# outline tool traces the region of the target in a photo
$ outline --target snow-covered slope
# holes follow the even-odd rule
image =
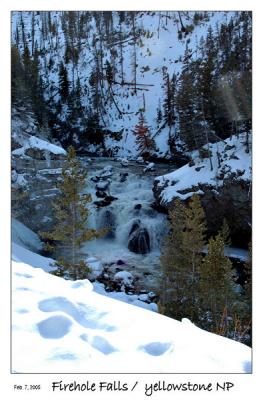
[[[29,250],[34,251],[36,252],[41,250],[43,246],[43,245],[38,236],[38,235],[15,218],[12,218],[12,242]]]
[[[173,198],[178,198],[184,200],[190,197],[195,193],[199,194],[203,194],[202,185],[208,185],[212,187],[216,190],[231,178],[239,180],[251,181],[251,135],[248,136],[248,153],[246,143],[246,134],[240,134],[219,142],[209,145],[209,149],[211,153],[211,161],[213,169],[211,169],[210,159],[206,154],[206,158],[201,158],[198,151],[192,152],[192,162],[171,173],[155,178],[155,186],[161,189],[160,197],[162,203],[167,203],[171,202]],[[207,146],[203,146],[203,150],[207,152]],[[220,157],[220,166],[218,159]]]
[[[194,326],[189,320],[177,321],[146,310],[111,299],[94,292],[89,281],[68,281],[48,274],[42,270],[16,261],[13,265],[13,289],[12,302],[13,306],[12,331],[12,370],[17,373],[86,372],[198,372],[234,373],[251,371],[251,349],[242,344],[204,331]]]

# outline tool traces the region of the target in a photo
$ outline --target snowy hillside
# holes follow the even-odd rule
[[[104,12],[12,12],[12,36],[16,72],[21,74],[20,56],[27,73],[32,79],[32,87],[36,86],[32,95],[35,112],[41,124],[52,131],[52,136],[58,138],[64,142],[71,141],[82,150],[94,152],[102,149],[108,153],[121,156],[138,155],[139,151],[135,139],[134,130],[142,111],[145,116],[145,122],[155,143],[155,157],[169,157],[174,146],[182,144],[180,138],[179,115],[178,88],[183,88],[182,72],[191,67],[189,62],[205,64],[204,47],[209,52],[209,40],[205,43],[207,35],[220,35],[214,69],[224,74],[220,69],[226,61],[224,50],[225,30],[233,52],[238,44],[234,41],[239,37],[241,42],[240,46],[249,46],[241,37],[248,25],[246,17],[234,12]],[[227,58],[231,54],[226,48]],[[238,117],[230,115],[230,119]]]
[[[13,287],[12,370],[17,373],[84,372],[197,372],[233,373],[242,372],[250,372],[251,349],[243,344],[206,332],[194,326],[189,320],[177,321],[146,310],[119,302],[96,293],[92,289],[91,283],[87,280],[71,282],[51,275],[38,268],[34,268],[21,262],[13,262]]]

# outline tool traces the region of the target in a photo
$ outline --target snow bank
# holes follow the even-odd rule
[[[37,234],[16,219],[12,217],[12,242],[29,250],[36,251],[40,251],[42,248],[42,243],[39,238]]]
[[[201,159],[197,150],[191,154],[193,162],[186,165],[171,173],[155,178],[156,187],[163,187],[161,195],[161,199],[162,203],[168,203],[174,198],[178,198],[184,200],[190,197],[195,193],[202,194],[202,191],[197,187],[201,184],[211,185],[216,188],[223,185],[226,179],[230,178],[235,173],[236,179],[251,180],[251,153],[246,153],[246,148],[244,144],[246,139],[244,133],[210,145],[209,146],[213,170],[211,170],[209,158]],[[220,154],[221,160],[221,167],[218,166],[218,154]],[[251,135],[249,135],[249,141],[251,144]],[[206,150],[208,146],[204,146],[203,149]],[[185,191],[188,193],[181,193]]]
[[[28,373],[75,372],[92,373],[107,372],[192,372],[227,373],[250,372],[251,349],[243,344],[206,332],[196,327],[189,320],[180,322],[163,316],[101,295],[92,291],[92,285],[88,280],[78,281],[68,281],[46,273],[42,270],[17,261],[17,256],[13,266],[13,277],[12,360],[12,371],[19,373]]]
[[[39,268],[44,270],[45,271],[49,272],[55,270],[52,266],[54,263],[56,261],[50,258],[44,257],[29,250],[13,242],[12,245],[12,260],[17,262],[20,263],[26,263],[35,268]]]

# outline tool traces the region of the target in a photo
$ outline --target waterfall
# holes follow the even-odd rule
[[[153,176],[141,173],[142,169],[138,166],[131,171],[129,167],[124,170],[119,163],[111,168],[104,162],[89,166],[89,170],[90,180],[88,190],[92,194],[93,202],[90,208],[91,213],[89,222],[89,226],[95,229],[107,228],[107,234],[102,239],[98,239],[92,243],[87,243],[87,250],[92,248],[92,254],[97,251],[98,256],[104,254],[107,261],[116,253],[116,259],[120,258],[120,253],[124,257],[131,257],[137,254],[142,255],[156,253],[160,252],[161,243],[166,231],[166,216],[157,212],[151,206],[154,200],[152,189]],[[98,204],[99,199],[96,195],[96,184],[98,188],[98,182],[103,182],[105,171],[111,171],[110,181],[109,190],[114,199],[109,205]],[[99,184],[99,186],[103,189],[103,184]]]

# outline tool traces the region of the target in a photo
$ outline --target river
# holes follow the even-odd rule
[[[93,201],[90,206],[89,227],[97,229],[108,228],[107,237],[87,242],[81,249],[81,257],[85,258],[92,256],[97,258],[107,265],[109,272],[113,273],[121,269],[132,273],[136,280],[138,289],[158,290],[160,274],[160,248],[167,229],[167,220],[166,216],[152,208],[154,198],[152,190],[154,178],[176,168],[166,164],[158,164],[153,171],[144,172],[145,165],[141,165],[135,162],[129,162],[128,166],[122,166],[121,162],[111,159],[92,159],[90,163],[87,158],[81,158],[82,162],[89,174],[87,192],[91,193]],[[101,198],[96,196],[98,186],[103,188],[103,182],[110,182],[106,194],[115,198],[109,205],[101,207],[95,201],[102,202]],[[133,231],[139,226],[142,235],[137,242],[138,251],[145,254],[136,253],[128,248],[129,242],[134,235]],[[96,177],[101,178],[95,183]]]

